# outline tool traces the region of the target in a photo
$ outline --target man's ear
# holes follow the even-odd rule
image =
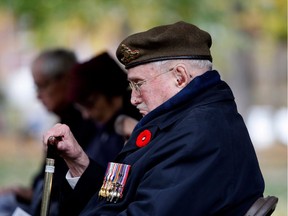
[[[174,69],[174,73],[176,80],[176,84],[177,86],[182,88],[186,86],[189,83],[190,79],[189,73],[187,67],[183,64],[177,64]]]

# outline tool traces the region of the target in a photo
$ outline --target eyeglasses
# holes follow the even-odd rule
[[[172,71],[174,68],[175,67],[169,69],[169,70],[162,73],[158,74],[155,76],[148,80],[144,80],[136,82],[133,81],[129,81],[129,85],[131,89],[131,90],[135,90],[135,92],[139,95],[141,95],[141,86],[154,79],[158,77],[159,76]]]

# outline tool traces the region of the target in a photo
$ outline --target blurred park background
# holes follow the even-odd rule
[[[39,52],[47,48],[63,47],[73,49],[77,54],[80,61],[85,60],[104,50],[109,50],[113,56],[118,43],[129,34],[148,29],[157,25],[168,24],[181,20],[192,23],[209,32],[213,39],[212,51],[214,67],[230,85],[234,91],[239,111],[244,117],[253,140],[266,183],[265,195],[274,195],[280,198],[275,214],[277,216],[287,216],[287,137],[288,131],[287,108],[287,0],[219,0],[215,1],[207,0],[147,0],[143,1],[131,0],[76,0],[72,1],[56,0],[0,0],[0,187],[16,184],[28,185],[33,175],[39,167],[43,153],[41,143],[41,134],[56,121],[56,117],[45,111],[41,104],[37,101],[29,67],[32,60]]]

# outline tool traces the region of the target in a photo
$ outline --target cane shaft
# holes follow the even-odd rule
[[[42,199],[41,212],[41,216],[47,216],[49,213],[50,198],[52,185],[53,175],[55,167],[54,166],[54,159],[48,158],[46,158],[46,165],[45,172],[44,185]]]

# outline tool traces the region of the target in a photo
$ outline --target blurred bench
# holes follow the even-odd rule
[[[278,202],[278,198],[274,196],[267,196],[266,198],[262,197],[256,200],[252,206],[250,208],[245,215],[246,216],[271,216],[274,211]]]

